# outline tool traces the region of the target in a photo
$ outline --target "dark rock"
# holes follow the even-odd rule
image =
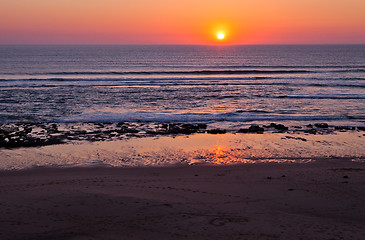
[[[75,133],[73,134],[80,135],[87,134],[87,131],[85,130],[77,130],[73,132]],[[97,131],[96,132],[92,132],[92,133],[96,133],[101,131]]]
[[[177,134],[181,133],[181,130],[179,126],[171,124],[170,123],[167,129],[166,134],[168,133],[169,134]]]
[[[0,129],[0,133],[8,134],[12,132],[16,132],[20,130],[19,129],[18,127],[8,127]]]
[[[357,127],[358,130],[365,131],[365,127]]]
[[[249,130],[247,129],[239,129],[238,133],[249,133]]]
[[[94,123],[95,126],[99,128],[104,128],[105,126],[101,123]]]
[[[269,128],[275,128],[277,130],[284,130],[284,131],[288,130],[288,127],[287,127],[282,124],[269,123],[271,124],[269,125],[265,125],[262,127]]]
[[[32,127],[24,127],[24,133],[27,134],[32,132]]]
[[[121,127],[125,125],[125,123],[123,122],[118,122],[116,126],[119,127]]]
[[[6,137],[7,138],[0,138],[0,147],[9,148],[28,147],[35,147],[48,145],[65,143],[59,138],[54,138],[44,139],[32,137],[19,138],[19,137],[14,138],[10,138]]]
[[[181,128],[186,129],[199,129],[198,125],[190,124],[183,124],[182,123]]]
[[[288,127],[285,126],[281,124],[277,124],[274,128],[277,130],[281,130],[285,131],[288,130]]]
[[[61,144],[65,142],[60,138],[52,137],[54,138],[47,139],[44,143],[46,145],[48,145]]]
[[[133,128],[129,128],[125,126],[124,126],[119,129],[115,129],[114,131],[121,134],[128,133],[138,133],[139,131],[137,129]]]
[[[281,139],[292,139],[304,141],[307,141],[307,139],[299,137],[285,136],[287,137]]]
[[[213,134],[225,134],[226,132],[226,130],[222,129],[211,129],[206,131],[208,132],[206,133]]]
[[[198,132],[197,131],[197,129],[183,128],[181,128],[179,133],[184,134],[190,134]]]
[[[347,179],[350,178],[346,175],[342,177],[345,179]]]
[[[206,129],[207,125],[205,124],[183,124],[179,126],[178,124],[173,124],[175,125],[170,124],[168,132],[171,133],[175,133],[190,134],[198,132],[201,129]]]
[[[335,130],[351,130],[351,127],[347,126],[335,126]]]
[[[102,133],[110,135],[113,131],[114,132],[116,131],[112,129],[113,130],[103,130],[101,131]]]
[[[167,129],[167,132],[165,133],[172,134],[190,134],[194,132],[195,131],[188,129],[190,128],[183,128],[178,124],[174,123],[170,123]]]
[[[273,128],[277,125],[274,123],[270,123],[270,125],[263,125],[263,127],[268,128]]]
[[[307,126],[306,124],[306,127],[311,128],[314,126],[312,124],[308,124]]]
[[[312,134],[316,134],[317,132],[317,130],[313,129],[309,129],[304,131],[306,133]]]
[[[257,125],[253,125],[249,127],[249,131],[252,132],[262,132],[265,130],[263,128]]]
[[[261,127],[257,125],[253,125],[251,126],[247,129],[241,129],[237,132],[242,133],[262,133],[264,132],[264,128]]]
[[[45,130],[49,133],[57,133],[61,131],[58,130],[58,126],[55,124],[53,124],[48,128]]]
[[[170,123],[168,124],[162,124],[158,126],[156,126],[157,129],[160,128],[160,130],[147,131],[147,133],[152,134],[189,134],[196,133],[198,132],[200,128],[199,125],[190,124]],[[162,131],[161,129],[162,127]]]
[[[319,128],[328,128],[328,124],[326,123],[316,123],[315,126]]]

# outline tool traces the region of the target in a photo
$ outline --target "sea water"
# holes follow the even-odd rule
[[[217,126],[239,127],[245,124],[275,122],[289,122],[293,124],[303,124],[317,122],[326,122],[337,125],[364,125],[365,117],[365,45],[303,45],[211,46],[22,46],[10,46],[2,45],[0,49],[0,123],[29,122],[119,122],[123,121],[174,122],[184,122],[205,123]]]

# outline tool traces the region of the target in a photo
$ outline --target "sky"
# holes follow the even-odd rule
[[[359,0],[0,0],[0,44],[312,44],[365,43],[365,0]],[[216,37],[221,31],[226,37],[220,40]]]

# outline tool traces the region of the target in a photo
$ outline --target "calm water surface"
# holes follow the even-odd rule
[[[201,122],[221,126],[227,125],[239,127],[245,124],[273,122],[287,122],[303,124],[310,122],[327,122],[335,124],[364,125],[365,117],[365,45],[292,45],[288,46],[0,46],[0,123],[29,121],[34,122],[147,121],[164,122],[168,121],[185,122]]]

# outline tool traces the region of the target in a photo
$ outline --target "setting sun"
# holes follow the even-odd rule
[[[225,38],[225,37],[224,33],[218,33],[217,38],[221,40]]]

